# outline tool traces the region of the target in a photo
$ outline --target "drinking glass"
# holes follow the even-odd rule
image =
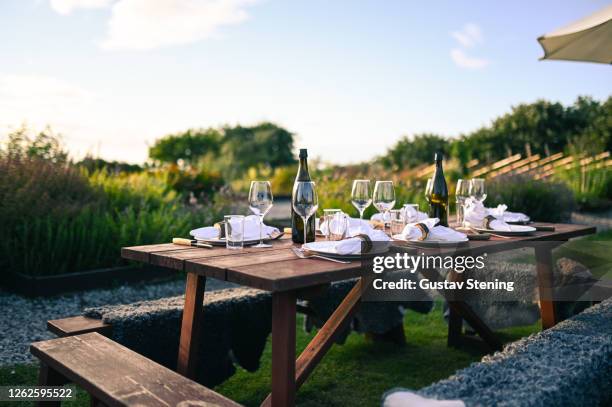
[[[360,219],[360,223],[362,222],[364,210],[371,205],[372,199],[369,180],[354,180],[352,188],[351,197],[353,206],[359,211]]]
[[[414,223],[418,221],[419,208],[419,204],[407,204],[403,205],[403,215],[406,223]]]
[[[324,216],[326,224],[327,230],[326,236],[328,240],[335,241],[342,240],[346,235],[348,227],[348,218],[343,212],[338,209],[328,209],[324,211],[325,215]]]
[[[307,243],[307,222],[310,217],[315,214],[318,208],[318,199],[315,187],[315,183],[311,181],[299,181],[294,184],[294,187],[292,197],[292,206],[295,212],[302,218],[304,226],[304,244]]]
[[[433,178],[429,178],[427,181],[425,189],[425,196],[427,201],[428,201],[429,203],[431,194],[433,187]]]
[[[458,179],[455,191],[456,201],[456,219],[457,225],[463,227],[463,215],[464,213],[463,208],[465,200],[471,195],[469,191],[470,187],[470,183],[468,180]]]
[[[334,216],[339,213],[341,213],[341,209],[324,209],[323,212],[323,225],[320,226],[320,229],[325,232],[324,233],[328,241],[329,239],[330,241],[330,236],[331,230],[330,226],[332,221],[334,220]]]
[[[226,247],[228,249],[242,249],[244,242],[244,221],[245,217],[242,215],[225,215],[224,218],[225,231]]]
[[[402,232],[406,224],[406,222],[403,210],[397,209],[393,209],[389,211],[390,217],[390,232],[392,236],[399,234]]]
[[[469,189],[469,196],[482,203],[487,197],[485,186],[485,180],[481,178],[475,178],[471,179]]]
[[[262,232],[263,226],[263,221],[264,217],[273,205],[273,196],[271,190],[271,185],[269,181],[252,181],[250,187],[248,198],[249,206],[252,212],[259,217],[260,225],[259,229],[260,235],[260,243],[254,246],[256,248],[264,248],[273,247],[269,244],[264,244]]]
[[[386,228],[386,217],[387,212],[393,208],[395,204],[395,197],[394,186],[392,181],[377,181],[375,185],[374,192],[373,201],[374,205],[383,216],[383,230],[387,229]]]

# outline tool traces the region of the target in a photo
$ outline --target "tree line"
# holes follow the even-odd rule
[[[581,96],[571,106],[564,106],[560,103],[540,100],[533,103],[514,106],[509,113],[495,119],[488,125],[469,133],[452,138],[446,138],[436,134],[428,133],[403,137],[382,156],[377,160],[387,168],[394,169],[410,168],[424,163],[431,163],[435,151],[443,151],[449,156],[457,159],[465,167],[469,161],[475,159],[482,163],[490,163],[515,154],[526,156],[537,154],[546,156],[563,151],[570,153],[577,152],[591,154],[612,150],[612,96],[603,102]]]

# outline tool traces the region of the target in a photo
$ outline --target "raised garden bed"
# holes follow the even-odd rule
[[[125,266],[99,269],[88,271],[47,276],[33,276],[9,271],[2,285],[11,291],[28,297],[47,296],[52,296],[70,292],[112,287],[124,283],[144,281],[156,281],[167,280],[178,275],[176,271],[154,266],[129,265]]]

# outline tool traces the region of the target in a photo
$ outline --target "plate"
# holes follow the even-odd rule
[[[529,235],[537,230],[535,228],[530,226],[510,224],[511,231],[504,231],[488,229],[474,227],[473,229],[479,232],[496,234],[504,236],[522,236]]]
[[[467,236],[463,239],[454,241],[433,241],[429,240],[422,241],[406,240],[401,238],[400,235],[395,235],[391,237],[396,241],[405,243],[419,247],[427,248],[449,247],[466,244],[469,240]]]
[[[226,238],[214,238],[212,239],[198,239],[198,242],[201,242],[213,245],[214,246],[226,246]],[[268,242],[272,240],[276,240],[283,236],[283,233],[279,232],[274,234],[268,238],[263,238],[264,242]],[[244,246],[251,246],[259,243],[261,239],[255,239],[253,240],[245,240],[243,243]]]
[[[332,258],[350,260],[356,260],[371,257],[382,254],[386,253],[390,250],[390,245],[383,247],[378,248],[374,251],[368,253],[360,254],[338,254],[333,247],[328,248],[321,244],[322,242],[312,242],[301,245],[306,251],[328,257]]]

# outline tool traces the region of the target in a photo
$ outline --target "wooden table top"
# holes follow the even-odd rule
[[[284,291],[305,288],[359,276],[365,272],[360,261],[353,261],[349,264],[343,264],[317,259],[299,259],[292,253],[290,235],[272,242],[272,247],[265,249],[246,247],[241,250],[229,250],[224,247],[216,247],[208,249],[176,245],[171,243],[128,247],[122,248],[121,254],[123,258],[149,264],[202,275],[251,287],[271,291]],[[572,238],[595,233],[596,227],[571,224],[537,223],[533,225],[554,226],[556,231],[537,231],[531,235],[504,239],[494,237],[486,241],[471,241],[459,249],[453,247],[452,254],[469,253],[473,254],[485,252],[497,252],[517,248],[517,243],[524,244],[543,241],[565,241]],[[436,254],[444,254],[438,249]],[[398,243],[397,247],[404,246]]]

